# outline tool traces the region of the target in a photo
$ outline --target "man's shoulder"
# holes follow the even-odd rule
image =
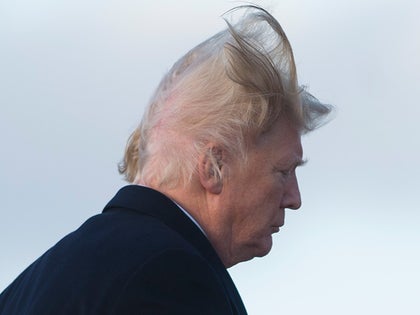
[[[116,209],[116,210],[100,214],[90,218],[75,231],[65,237],[53,247],[59,248],[63,246],[67,250],[81,250],[102,255],[104,260],[108,256],[121,256],[128,261],[135,259],[147,259],[150,255],[172,249],[180,249],[187,251],[195,252],[195,248],[175,230],[157,218],[152,216],[137,213],[123,209]]]
[[[177,233],[159,220],[151,216],[134,214],[127,211],[115,211],[101,214],[91,217],[76,230],[63,238],[30,266],[0,296],[0,314],[5,314],[11,309],[18,309],[22,303],[18,296],[26,301],[30,298],[26,295],[29,291],[38,293],[30,297],[35,313],[43,313],[47,304],[53,308],[60,305],[63,310],[62,314],[69,314],[75,310],[82,299],[88,299],[86,307],[92,310],[96,309],[100,313],[109,314],[105,310],[113,307],[121,293],[129,294],[133,288],[147,292],[146,284],[135,281],[146,274],[152,276],[152,271],[156,277],[160,274],[162,264],[166,262],[167,270],[178,261],[185,261],[194,260],[206,264],[205,260],[200,257],[199,252]],[[173,261],[167,260],[177,257]]]

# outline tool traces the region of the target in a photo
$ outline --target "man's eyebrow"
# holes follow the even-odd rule
[[[296,163],[296,167],[304,166],[306,163],[307,165],[308,159],[306,158],[302,159],[299,159]]]
[[[296,168],[302,166],[304,166],[308,161],[308,159],[306,159],[296,158],[295,162],[291,161],[288,163],[287,164],[283,163],[280,161],[273,167],[276,169],[281,169],[292,168]]]

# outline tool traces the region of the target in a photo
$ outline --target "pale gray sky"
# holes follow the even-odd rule
[[[284,28],[293,46],[301,82],[320,99],[337,106],[335,121],[304,138],[305,154],[310,161],[299,173],[303,202],[301,210],[287,212],[285,227],[275,237],[273,250],[267,257],[240,264],[230,270],[250,314],[353,314],[420,314],[418,295],[420,289],[420,241],[419,186],[420,134],[418,94],[420,79],[420,6],[416,0],[387,1],[337,0],[254,1],[271,9]],[[218,0],[206,1],[155,1],[0,0],[0,139],[2,146],[0,161],[0,291],[8,285],[25,267],[66,234],[78,227],[85,219],[98,212],[124,183],[116,171],[116,165],[122,156],[127,137],[140,119],[143,109],[159,80],[175,60],[192,47],[224,27],[220,14],[240,2]]]

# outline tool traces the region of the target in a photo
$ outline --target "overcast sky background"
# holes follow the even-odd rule
[[[383,0],[280,0],[254,2],[270,9],[283,26],[294,49],[300,82],[321,100],[336,105],[336,117],[330,124],[304,137],[305,155],[310,162],[298,172],[304,205],[300,210],[287,212],[285,225],[275,237],[273,250],[267,257],[240,264],[230,270],[250,314],[342,314],[420,314],[420,270],[420,166],[420,114],[418,97],[420,78],[420,4],[414,0],[387,1]],[[239,3],[220,0],[199,1],[61,0],[0,0],[0,201],[0,291],[6,287],[24,268],[62,237],[79,226],[85,219],[98,212],[124,183],[117,172],[117,164],[122,156],[127,138],[140,119],[144,107],[161,77],[182,54],[224,27],[220,14]]]

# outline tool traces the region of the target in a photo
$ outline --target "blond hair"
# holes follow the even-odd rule
[[[217,34],[195,47],[179,60],[164,77],[150,101],[140,124],[129,138],[124,158],[119,166],[119,170],[129,182],[136,182],[157,187],[175,187],[181,183],[186,184],[190,181],[195,171],[199,156],[210,141],[216,143],[241,161],[246,161],[246,140],[257,137],[270,129],[273,124],[281,118],[289,120],[304,133],[315,129],[330,110],[330,106],[322,104],[315,98],[298,86],[294,59],[291,46],[282,28],[273,16],[263,9],[255,6],[242,6],[229,11],[229,13],[246,10],[238,22],[232,23],[226,20],[227,29]],[[220,175],[217,159],[210,150],[208,154],[214,166],[214,173]]]

